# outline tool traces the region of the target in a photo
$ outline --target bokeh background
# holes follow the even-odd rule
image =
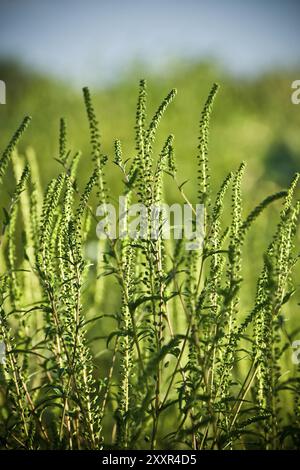
[[[296,1],[269,0],[245,2],[241,0],[152,0],[43,0],[0,0],[0,78],[7,83],[7,105],[0,105],[1,149],[24,114],[31,114],[34,122],[23,140],[23,146],[32,145],[36,150],[45,181],[56,172],[57,134],[59,117],[67,118],[71,148],[88,152],[87,126],[81,96],[81,88],[89,85],[94,95],[101,126],[104,152],[111,156],[114,138],[121,138],[129,157],[134,150],[133,131],[137,83],[142,76],[149,81],[149,115],[172,86],[178,88],[178,97],[169,110],[160,132],[161,139],[170,131],[175,134],[178,163],[189,179],[193,177],[199,115],[205,96],[214,80],[222,85],[214,115],[211,143],[211,162],[216,176],[215,181],[243,159],[248,163],[247,189],[272,182],[281,185],[287,184],[299,161],[299,130],[300,108],[291,103],[291,82],[300,77],[300,4]],[[86,167],[82,168],[82,175],[89,171],[86,159]]]

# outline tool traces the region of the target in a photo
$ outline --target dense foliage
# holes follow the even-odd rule
[[[166,110],[175,97],[176,89],[169,93],[149,120],[146,114],[146,82],[141,80],[136,113],[134,155],[123,155],[121,142],[116,139],[114,162],[127,206],[134,200],[148,207],[164,200],[164,193],[172,186],[183,202],[192,205],[196,202],[205,206],[203,250],[186,251],[183,240],[165,241],[163,237],[134,239],[129,237],[96,241],[96,210],[89,198],[101,205],[112,202],[114,191],[107,182],[106,171],[111,162],[102,150],[100,131],[89,91],[84,88],[84,99],[90,130],[90,155],[91,173],[82,189],[78,169],[82,154],[70,150],[65,119],[60,122],[59,151],[56,160],[60,172],[43,191],[35,152],[29,148],[24,155],[17,153],[17,145],[31,118],[25,118],[2,154],[0,161],[1,182],[5,187],[8,168],[12,166],[16,183],[3,210],[1,241],[1,308],[0,339],[5,345],[5,359],[0,367],[0,436],[2,448],[52,448],[83,449],[120,448],[265,449],[298,448],[300,443],[299,368],[291,362],[293,340],[297,338],[297,330],[286,328],[284,312],[297,290],[293,276],[298,258],[295,247],[300,203],[296,199],[298,173],[294,176],[288,188],[268,196],[245,216],[242,186],[245,164],[232,169],[216,192],[208,158],[208,138],[212,108],[218,89],[217,84],[212,87],[201,114],[197,157],[194,161],[194,172],[197,166],[197,197],[191,202],[186,192],[185,176],[176,170],[174,135],[167,136],[158,154],[155,145],[158,127]],[[248,235],[252,231],[260,238],[261,226],[256,226],[258,218],[266,216],[270,205],[274,205],[277,222],[268,245],[261,254],[261,272],[256,281],[256,291],[253,296],[243,269],[251,270],[251,257],[243,255]],[[243,301],[243,291],[247,291],[247,301]]]

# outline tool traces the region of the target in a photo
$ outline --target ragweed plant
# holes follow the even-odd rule
[[[244,162],[227,175],[216,194],[212,191],[209,157],[209,130],[213,107],[219,87],[213,85],[201,114],[199,140],[194,164],[198,166],[196,200],[190,200],[176,168],[174,135],[167,135],[161,150],[155,145],[159,125],[176,94],[174,89],[163,100],[152,117],[148,118],[146,81],[141,80],[139,90],[135,127],[135,156],[126,156],[119,139],[115,141],[115,154],[111,159],[103,153],[99,126],[89,89],[83,90],[90,133],[91,157],[70,151],[65,119],[60,120],[57,161],[59,172],[43,191],[34,150],[17,153],[17,145],[30,120],[25,118],[0,158],[0,174],[2,189],[8,189],[6,173],[11,164],[16,181],[3,210],[1,237],[0,308],[0,338],[6,355],[0,366],[0,440],[2,449],[130,449],[134,448],[249,449],[300,448],[299,367],[287,366],[287,354],[298,330],[286,331],[284,314],[287,305],[296,294],[295,271],[299,256],[296,249],[299,208],[297,197],[298,174],[293,180],[289,188],[267,197],[248,214],[244,214],[243,179],[247,170]],[[166,190],[171,183],[177,188],[178,198],[195,213],[195,202],[204,206],[202,241],[189,250],[184,239],[175,236],[168,241],[164,236],[164,214],[159,212],[155,220],[143,227],[143,218],[133,237],[127,229],[131,218],[130,206],[134,202],[149,211],[165,202]],[[262,269],[250,310],[244,306],[243,296],[249,285],[244,277],[245,252],[248,233],[253,229],[260,236],[257,220],[271,204],[278,208],[278,224],[262,258]],[[108,222],[102,238],[96,241],[97,206],[104,207],[104,215],[114,201],[113,190],[106,184],[108,165],[115,165],[123,184],[122,197],[121,230],[114,237]],[[90,177],[82,189],[78,166],[82,157],[91,168]],[[105,311],[106,299],[114,299],[115,311]],[[90,245],[97,251],[91,260],[86,254]]]

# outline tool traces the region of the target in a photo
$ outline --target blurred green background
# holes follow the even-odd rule
[[[177,65],[158,75],[145,71],[140,77],[135,70],[122,77],[118,83],[99,88],[94,86],[90,87],[99,119],[103,145],[102,150],[112,161],[114,140],[121,139],[126,157],[134,156],[134,137],[135,111],[139,78],[146,77],[148,84],[148,113],[149,119],[162,99],[172,87],[177,88],[178,93],[161,124],[158,137],[157,150],[161,147],[168,133],[175,134],[175,146],[178,165],[185,178],[193,181],[199,122],[202,106],[213,82],[217,81],[221,86],[213,113],[210,142],[210,160],[214,176],[213,183],[219,184],[225,173],[234,168],[243,160],[248,164],[245,191],[263,192],[263,186],[286,186],[299,166],[299,137],[300,107],[291,103],[291,82],[300,74],[300,70],[273,71],[251,79],[231,77],[213,63],[199,63]],[[24,115],[29,114],[33,118],[31,126],[22,139],[20,148],[24,150],[28,145],[33,146],[36,151],[41,169],[41,175],[44,183],[57,173],[57,165],[54,159],[58,153],[58,133],[60,116],[66,118],[68,129],[69,148],[73,151],[81,149],[86,157],[81,162],[82,168],[81,175],[86,178],[89,173],[89,150],[88,127],[82,98],[81,89],[61,81],[51,79],[12,62],[1,62],[0,66],[2,79],[7,83],[7,104],[1,107],[0,121],[1,129],[1,148],[3,149]],[[119,178],[115,178],[113,166],[110,177],[117,187]]]
[[[179,183],[188,180],[185,190],[191,201],[196,202],[196,162],[199,121],[202,107],[213,83],[218,82],[221,86],[214,108],[211,125],[209,153],[214,194],[228,172],[237,168],[242,160],[247,164],[243,185],[245,215],[266,196],[288,186],[294,173],[300,169],[300,107],[291,103],[291,83],[300,77],[299,2],[291,0],[271,2],[267,0],[247,2],[235,0],[221,1],[137,0],[37,1],[2,0],[0,4],[0,79],[6,82],[6,105],[0,105],[0,152],[4,149],[25,114],[32,115],[32,121],[19,146],[19,152],[23,155],[30,146],[36,151],[43,187],[61,170],[57,162],[59,121],[62,116],[67,121],[68,147],[73,153],[81,149],[83,153],[79,170],[79,184],[82,188],[91,173],[89,131],[81,91],[82,86],[90,87],[99,120],[103,153],[108,154],[107,177],[111,198],[116,198],[123,185],[119,170],[113,163],[114,139],[121,139],[125,158],[133,158],[135,150],[134,132],[136,105],[139,79],[146,78],[148,85],[148,114],[149,120],[163,98],[174,86],[179,92],[167,111],[161,123],[155,148],[157,154],[169,133],[175,135],[175,149]],[[278,217],[279,201],[269,207],[249,233],[245,249],[242,315],[252,306],[256,280],[262,265],[262,254],[270,242]],[[105,278],[108,294],[100,308],[110,314],[118,309],[119,303],[115,282]],[[283,310],[289,331],[298,324],[300,295],[298,289],[290,305]],[[97,352],[104,352],[100,359],[103,377],[111,363],[105,341],[91,343]],[[167,176],[165,182],[165,199],[170,202],[180,201],[179,191]],[[1,204],[14,187],[13,173],[10,167],[8,180],[0,192]],[[96,331],[90,330],[91,337],[107,334],[111,326],[104,320]],[[225,223],[229,221],[231,200],[228,196]],[[99,307],[88,301],[89,314]],[[299,284],[299,271],[295,273],[296,288]]]
[[[4,149],[24,115],[32,115],[32,122],[18,148],[22,154],[29,147],[33,147],[37,156],[43,187],[61,170],[57,162],[59,119],[66,118],[68,133],[68,148],[73,152],[79,150],[83,152],[79,170],[79,184],[83,187],[91,171],[89,132],[81,91],[83,86],[90,86],[99,120],[103,153],[108,155],[107,178],[112,198],[116,198],[123,185],[119,170],[113,163],[114,139],[121,139],[125,158],[132,158],[135,152],[134,131],[138,81],[146,77],[148,84],[148,114],[149,120],[163,98],[174,86],[178,91],[178,95],[167,111],[160,125],[155,149],[158,153],[169,133],[175,134],[175,147],[179,183],[188,180],[184,190],[192,202],[196,202],[196,162],[199,121],[202,107],[214,81],[222,85],[214,107],[211,126],[209,156],[211,168],[213,192],[217,191],[228,172],[237,168],[242,160],[248,164],[243,183],[245,215],[266,196],[287,186],[300,165],[300,107],[291,103],[292,82],[300,78],[299,23],[300,4],[293,0],[282,1],[254,0],[250,3],[239,0],[188,0],[184,1],[172,0],[125,0],[75,0],[28,1],[2,0],[0,20],[0,79],[6,83],[6,104],[0,106],[0,150]],[[262,265],[262,253],[270,241],[278,216],[279,203],[275,203],[257,223],[257,228],[249,233],[245,254],[245,278],[249,280],[244,305],[248,307],[253,300],[256,277]],[[165,198],[169,203],[180,200],[179,191],[167,176],[165,182]],[[10,169],[9,180],[0,195],[3,202],[14,186],[13,175]],[[118,306],[116,296],[109,296],[105,307],[108,311]],[[300,297],[295,296],[295,309]],[[224,218],[231,217],[228,209]]]
[[[158,153],[169,133],[175,134],[175,149],[179,183],[188,180],[184,189],[191,201],[196,202],[196,164],[198,129],[201,110],[212,83],[216,80],[221,86],[215,105],[211,125],[209,157],[211,166],[213,191],[216,192],[227,173],[237,168],[241,161],[246,161],[247,167],[243,183],[245,215],[267,195],[287,187],[294,173],[299,170],[300,154],[300,107],[291,103],[291,84],[294,78],[300,75],[300,70],[280,70],[270,71],[250,79],[231,76],[215,63],[206,61],[197,63],[181,63],[157,74],[152,71],[143,70],[148,83],[148,115],[150,119],[162,99],[172,87],[177,87],[178,94],[166,113],[161,123],[155,148]],[[1,75],[9,86],[7,90],[7,105],[2,107],[0,116],[1,144],[2,150],[25,113],[32,116],[32,122],[22,139],[19,149],[22,154],[30,146],[36,150],[43,186],[61,170],[55,159],[58,155],[58,134],[60,117],[66,117],[68,132],[68,146],[72,152],[80,150],[84,153],[80,163],[79,184],[83,186],[88,178],[92,167],[89,142],[89,130],[81,90],[60,80],[55,80],[10,61],[1,62]],[[122,141],[125,160],[134,156],[135,113],[140,71],[133,68],[117,82],[100,87],[90,86],[99,119],[103,153],[108,154],[107,177],[112,199],[117,197],[122,188],[122,180],[118,169],[113,163],[115,138]],[[249,232],[247,253],[251,262],[245,264],[250,272],[244,274],[249,277],[249,295],[254,293],[254,281],[262,263],[261,253],[268,245],[278,217],[279,203],[275,203],[258,221],[259,229]],[[180,201],[179,191],[169,178],[165,178],[165,200],[171,202]],[[13,176],[10,172],[11,183],[7,186],[13,187]],[[2,189],[2,198],[9,188]],[[226,205],[230,208],[229,198]]]
[[[210,158],[213,174],[213,184],[218,187],[226,173],[244,160],[248,166],[244,187],[246,193],[251,191],[253,204],[270,190],[287,185],[292,175],[299,166],[299,133],[300,107],[291,103],[291,83],[300,77],[299,24],[300,4],[294,0],[281,1],[201,0],[123,0],[56,0],[36,1],[2,0],[0,4],[0,79],[6,82],[6,104],[0,106],[0,149],[4,148],[17,125],[25,114],[31,115],[34,121],[20,144],[23,150],[29,145],[35,148],[41,169],[43,184],[56,174],[57,166],[53,157],[57,156],[59,119],[63,116],[67,120],[70,150],[83,150],[80,175],[85,179],[90,170],[87,122],[81,94],[82,87],[90,86],[100,122],[104,153],[112,157],[114,139],[121,139],[126,157],[134,155],[134,122],[138,82],[140,78],[147,78],[149,94],[148,112],[150,117],[162,99],[172,87],[178,88],[178,95],[161,124],[157,144],[159,149],[168,133],[174,133],[178,166],[183,178],[190,180],[189,191],[192,198],[195,193],[195,162],[198,124],[202,106],[213,82],[218,82],[221,86],[214,111],[210,143]],[[117,193],[121,181],[115,167],[110,164],[108,178]],[[177,198],[176,188],[169,187],[167,198]]]

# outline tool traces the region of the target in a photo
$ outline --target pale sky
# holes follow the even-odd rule
[[[287,67],[300,65],[300,0],[210,0],[0,0],[0,57],[13,57],[43,72],[81,84],[112,79],[127,71],[135,60],[155,68],[166,65],[176,59],[199,59],[213,56],[230,72],[246,75],[254,74],[276,66]]]

